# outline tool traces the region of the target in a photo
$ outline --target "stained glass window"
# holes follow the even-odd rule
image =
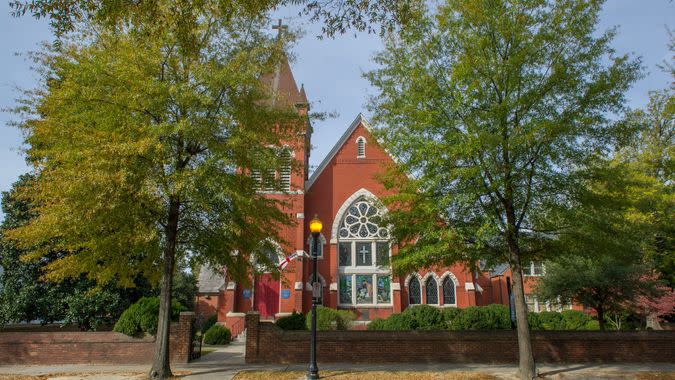
[[[419,281],[415,275],[413,275],[409,283],[408,289],[409,297],[409,305],[417,304],[421,304],[421,287]]]
[[[450,277],[446,277],[443,282],[443,303],[446,305],[452,305],[456,303],[455,290],[455,283]]]
[[[367,201],[363,199],[356,202],[349,208],[340,228],[339,233],[340,238],[366,239],[373,238],[388,239],[388,234],[386,228],[383,228],[378,225],[381,214],[380,210]]]
[[[438,286],[436,281],[433,277],[429,277],[425,284],[426,298],[426,303],[429,304],[438,304]]]
[[[389,303],[391,300],[391,276],[385,276],[377,275],[377,299],[378,303]]]
[[[368,242],[366,243],[360,242],[356,242],[356,266],[372,266],[372,243]]]
[[[351,249],[352,245],[349,241],[345,243],[339,243],[339,266],[351,266]]]
[[[381,212],[375,204],[364,197],[360,197],[349,206],[341,222],[338,232],[338,271],[340,275],[339,296],[339,304],[344,306],[367,305],[391,305],[392,301],[391,290],[391,272],[389,266],[390,245],[388,241],[388,230],[380,226]]]
[[[389,243],[387,242],[377,242],[376,245],[376,265],[379,266],[388,266],[389,264]]]
[[[373,303],[373,280],[372,275],[356,275],[356,302],[360,304],[369,304]]]
[[[341,275],[339,278],[339,297],[340,303],[347,304],[352,304],[352,275]]]

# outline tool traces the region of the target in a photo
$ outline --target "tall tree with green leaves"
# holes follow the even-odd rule
[[[421,267],[458,262],[474,264],[481,258],[492,264],[507,262],[512,270],[518,337],[521,379],[531,379],[536,376],[523,289],[522,264],[545,258],[545,247],[555,231],[540,230],[538,221],[548,204],[566,204],[568,192],[578,185],[575,172],[615,131],[607,116],[623,109],[625,92],[640,74],[640,62],[625,56],[615,56],[610,44],[616,31],[597,32],[598,15],[603,2],[591,0],[447,0],[437,9],[421,13],[416,21],[388,40],[384,50],[374,58],[380,67],[366,75],[379,92],[370,103],[376,122],[382,126],[379,135],[385,147],[399,159],[400,164],[384,183],[399,186],[400,193],[385,201],[395,210],[388,215],[401,249],[393,262],[395,272],[404,273]],[[398,182],[401,172],[407,173],[411,180]]]
[[[46,279],[58,281],[83,274],[101,284],[113,280],[127,286],[140,274],[160,284],[160,306],[155,351],[150,378],[171,377],[168,349],[172,281],[177,261],[187,255],[214,268],[228,267],[228,276],[245,281],[253,259],[267,264],[267,257],[250,257],[262,241],[275,237],[276,225],[290,222],[275,202],[256,193],[256,182],[246,174],[248,169],[269,170],[281,164],[275,147],[284,136],[294,135],[304,121],[294,109],[271,106],[269,89],[259,78],[273,71],[281,58],[284,39],[271,39],[261,32],[265,19],[235,14],[224,15],[215,2],[152,1],[158,11],[154,20],[121,17],[111,25],[89,24],[36,57],[43,76],[42,88],[27,93],[18,112],[24,117],[17,125],[25,132],[28,158],[38,174],[21,196],[33,204],[38,215],[28,223],[5,232],[7,238],[25,251],[24,260],[40,260],[50,249],[69,253],[46,266]]]
[[[5,231],[23,225],[36,216],[35,211],[30,204],[20,199],[21,188],[29,185],[35,181],[31,175],[23,175],[13,185],[11,190],[2,193],[2,209],[5,217],[0,226],[0,265],[3,269],[0,273],[0,326],[11,323],[39,321],[44,324],[59,322],[66,324],[76,324],[83,330],[97,330],[102,323],[111,324],[130,305],[143,296],[153,295],[153,290],[147,282],[139,278],[134,281],[135,287],[123,289],[118,287],[113,281],[98,286],[94,281],[81,276],[56,283],[47,281],[43,277],[45,267],[67,253],[52,250],[37,261],[23,261],[22,256],[26,253],[10,242],[1,240]]]

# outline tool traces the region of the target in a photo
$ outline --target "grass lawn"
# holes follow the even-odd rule
[[[379,380],[383,379],[392,380],[494,380],[499,378],[488,374],[469,372],[458,372],[450,371],[446,372],[426,371],[398,371],[394,372],[384,371],[320,371],[321,378],[333,380]],[[238,373],[232,380],[266,380],[270,379],[281,380],[294,380],[303,379],[306,373],[305,371],[244,371]]]

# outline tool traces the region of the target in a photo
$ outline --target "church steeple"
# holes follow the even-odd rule
[[[304,90],[304,86],[299,90],[295,80],[286,53],[282,57],[275,67],[274,73],[263,76],[262,81],[269,84],[271,92],[273,105],[290,105],[299,108],[307,108],[309,107],[306,95]],[[277,38],[281,43],[282,35],[289,27],[283,24],[280,18],[277,24],[271,27],[277,31]]]

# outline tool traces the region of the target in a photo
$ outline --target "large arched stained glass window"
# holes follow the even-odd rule
[[[429,277],[427,280],[425,285],[426,301],[427,304],[438,304],[438,286],[437,282],[434,277]]]
[[[339,283],[339,304],[343,306],[360,306],[391,305],[392,301],[391,270],[389,265],[391,252],[388,229],[379,225],[384,208],[376,201],[365,197],[358,197],[347,209],[338,228],[338,261]]]
[[[420,283],[416,276],[413,275],[410,281],[408,286],[409,300],[409,305],[421,304],[421,288]]]
[[[443,301],[444,305],[452,305],[456,304],[455,284],[451,277],[446,277],[443,282],[442,289],[443,287]]]

